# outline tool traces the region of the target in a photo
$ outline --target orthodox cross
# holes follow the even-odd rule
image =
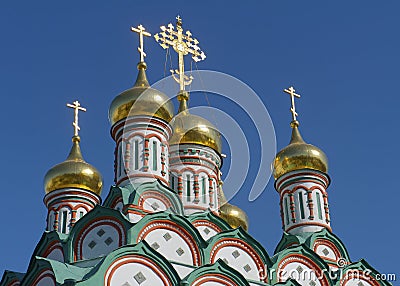
[[[185,76],[184,71],[184,56],[190,54],[195,62],[197,62],[205,59],[206,57],[203,51],[200,50],[199,43],[197,39],[193,38],[191,33],[188,29],[185,33],[182,27],[182,19],[177,15],[176,31],[174,26],[170,23],[166,26],[168,27],[162,26],[159,28],[163,31],[154,35],[155,40],[165,49],[166,49],[172,46],[175,51],[178,55],[178,62],[179,70],[170,70],[174,79],[180,86],[180,90],[183,91],[185,90],[185,86],[190,84],[194,78],[191,76]],[[174,73],[180,77],[175,77]]]
[[[74,126],[74,136],[78,136],[79,135],[78,133],[80,129],[79,125],[78,124],[78,114],[79,110],[86,112],[86,108],[81,107],[80,103],[78,101],[74,101],[73,104],[67,104],[67,107],[74,109],[74,121],[72,125]]]
[[[148,32],[144,30],[146,29],[140,24],[137,28],[133,27],[131,27],[131,31],[139,34],[139,41],[140,45],[138,48],[138,50],[140,54],[140,61],[143,62],[144,62],[144,58],[146,57],[146,53],[144,52],[143,43],[143,36],[147,36],[148,37],[152,35]]]
[[[295,122],[297,121],[297,117],[298,115],[295,108],[295,97],[300,98],[300,94],[296,94],[294,89],[293,86],[292,86],[287,89],[284,89],[284,92],[288,93],[291,97],[291,110],[293,122]]]

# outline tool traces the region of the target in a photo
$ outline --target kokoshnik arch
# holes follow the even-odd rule
[[[26,273],[5,271],[0,286],[80,286],[91,285],[124,286],[194,285],[198,286],[239,285],[367,286],[390,285],[390,283],[378,279],[380,274],[365,261],[352,261],[344,245],[331,230],[328,199],[329,176],[327,158],[322,150],[304,141],[300,134],[294,99],[300,97],[293,87],[283,90],[291,96],[292,134],[290,143],[276,155],[273,166],[276,190],[279,194],[283,232],[282,238],[273,254],[269,254],[248,232],[248,217],[239,207],[229,204],[225,199],[220,169],[223,160],[221,135],[217,128],[204,118],[191,114],[188,108],[189,92],[184,89],[194,78],[185,74],[184,61],[188,54],[196,62],[206,59],[191,31],[183,30],[182,19],[177,17],[176,26],[169,24],[153,37],[165,49],[172,48],[178,55],[178,69],[171,71],[180,88],[177,96],[179,103],[178,113],[174,113],[174,107],[168,96],[150,86],[146,74],[144,39],[152,35],[141,25],[130,29],[139,35],[139,54],[138,75],[134,85],[114,98],[109,109],[111,135],[115,142],[115,182],[103,203],[100,197],[103,185],[102,177],[98,170],[84,160],[80,148],[78,112],[87,110],[77,101],[66,106],[74,109],[74,133],[71,150],[66,160],[50,169],[45,176],[45,204],[48,209],[47,227],[35,249]]]

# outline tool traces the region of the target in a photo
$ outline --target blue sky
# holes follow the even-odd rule
[[[176,14],[183,16],[184,24],[199,40],[207,55],[206,61],[199,63],[199,68],[220,71],[236,77],[249,85],[261,98],[268,109],[274,125],[279,149],[286,146],[290,138],[289,98],[281,90],[293,84],[302,96],[297,106],[302,134],[305,140],[323,149],[329,158],[332,183],[328,190],[333,230],[345,243],[353,261],[363,258],[383,273],[396,273],[398,269],[398,203],[400,199],[398,188],[399,155],[398,110],[400,103],[398,87],[400,59],[399,17],[400,3],[392,1],[246,1],[240,5],[209,1],[183,2],[179,1],[118,1],[1,1],[0,6],[0,81],[2,136],[1,145],[2,153],[1,180],[3,184],[1,215],[3,231],[0,240],[0,272],[7,269],[25,272],[32,252],[45,227],[46,210],[43,201],[43,177],[50,167],[66,159],[71,143],[71,111],[64,106],[78,98],[89,111],[81,117],[82,150],[86,159],[101,171],[105,180],[104,198],[113,180],[113,142],[110,136],[107,113],[110,102],[117,94],[131,86],[136,76],[137,38],[129,30],[130,26],[141,23],[152,33],[158,32],[159,26],[174,21]],[[251,145],[254,162],[244,186],[232,202],[248,212],[250,220],[250,233],[263,244],[271,256],[282,234],[277,194],[271,181],[261,196],[254,203],[247,200],[249,189],[257,171],[257,148]],[[153,82],[163,78],[165,53],[153,40],[146,44],[149,80]],[[228,104],[231,115],[240,121],[244,114]],[[220,98],[209,96],[211,105],[224,106]],[[205,99],[200,96],[193,100],[192,104],[205,104]],[[246,132],[249,137],[254,136],[251,125]]]

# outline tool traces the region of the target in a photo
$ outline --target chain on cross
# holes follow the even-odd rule
[[[151,37],[150,36],[152,35],[148,32],[144,30],[146,29],[140,24],[137,28],[133,27],[131,27],[131,31],[139,34],[139,45],[138,50],[140,54],[140,61],[143,62],[144,62],[144,58],[146,57],[146,53],[144,51],[144,45],[143,36]]]
[[[293,86],[292,86],[287,89],[284,89],[284,92],[288,93],[291,97],[291,109],[290,109],[292,114],[292,118],[293,122],[296,122],[297,120],[298,113],[296,112],[295,105],[295,97],[300,98],[300,94],[296,94],[294,89]]]
[[[163,31],[154,35],[155,40],[165,49],[172,47],[178,55],[178,62],[179,70],[170,70],[174,79],[180,86],[180,90],[183,91],[185,90],[185,86],[190,84],[194,78],[191,76],[186,76],[184,73],[184,56],[190,54],[195,62],[197,62],[205,59],[207,57],[198,45],[199,43],[197,39],[193,38],[191,33],[188,29],[185,33],[182,27],[182,19],[177,15],[176,31],[174,26],[170,23],[166,26],[168,27],[162,26],[159,28]],[[176,73],[179,77],[175,77]]]
[[[78,124],[78,114],[79,110],[85,112],[86,112],[86,108],[81,107],[80,103],[78,101],[74,101],[73,104],[67,104],[67,107],[74,109],[74,121],[72,125],[74,126],[74,136],[79,136],[79,132],[80,128]]]

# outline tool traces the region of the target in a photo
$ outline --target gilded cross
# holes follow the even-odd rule
[[[298,115],[295,108],[295,97],[300,98],[300,94],[296,94],[294,89],[293,86],[292,86],[287,89],[284,89],[284,92],[288,93],[291,97],[291,109],[290,109],[292,114],[292,118],[294,122],[297,121],[297,117]]]
[[[190,54],[195,62],[197,62],[205,59],[206,57],[203,51],[200,50],[199,43],[197,39],[193,38],[191,32],[187,30],[185,33],[182,27],[182,19],[177,15],[176,31],[174,26],[170,23],[166,26],[160,26],[161,32],[154,35],[155,40],[165,49],[166,49],[172,46],[175,51],[178,55],[178,62],[179,70],[170,70],[174,79],[179,84],[181,92],[185,90],[185,86],[190,84],[193,79],[193,76],[186,76],[184,73],[184,56]],[[179,76],[178,78],[173,74],[177,74]]]
[[[73,104],[67,104],[67,107],[74,109],[74,121],[72,125],[74,126],[74,136],[79,136],[78,131],[79,133],[80,128],[78,124],[78,114],[79,110],[86,112],[86,108],[81,107],[80,103],[78,101],[74,101]]]
[[[143,43],[143,36],[147,36],[148,37],[152,35],[148,32],[144,30],[146,29],[140,24],[137,28],[133,27],[131,27],[131,31],[139,34],[139,41],[140,47],[139,45],[138,50],[140,54],[140,61],[143,62],[144,62],[144,58],[146,57],[146,53],[144,52]]]

